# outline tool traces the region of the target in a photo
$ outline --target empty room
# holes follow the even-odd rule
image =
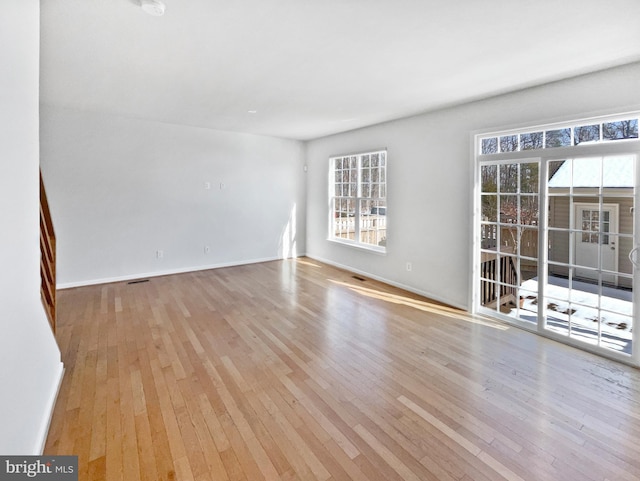
[[[640,3],[636,0],[484,1],[116,0],[6,0],[0,6],[1,184],[0,419],[0,478],[23,479],[27,468],[71,462],[67,480],[360,481],[640,480],[640,340],[634,339],[639,318],[640,154]]]

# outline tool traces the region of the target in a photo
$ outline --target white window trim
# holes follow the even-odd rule
[[[361,175],[362,169],[361,162],[363,156],[382,153],[385,155],[384,174],[385,196],[377,198],[385,201],[385,210],[387,209],[386,205],[387,199],[386,195],[387,189],[387,171],[388,153],[386,149],[379,149],[370,151],[348,154],[336,155],[329,158],[328,186],[328,235],[327,240],[330,242],[386,256],[387,250],[386,246],[382,246],[370,244],[359,241],[360,227],[360,200],[374,199],[370,197],[365,198],[361,196]],[[346,239],[335,236],[334,223],[334,209],[333,202],[336,197],[341,197],[335,195],[335,160],[348,157],[357,157],[357,195],[353,198],[355,202],[355,240]],[[388,219],[385,211],[385,220]]]
[[[523,152],[530,156],[537,155],[541,152],[548,152],[552,150],[556,152],[566,149],[582,148],[594,145],[606,145],[631,142],[637,142],[639,138],[615,139],[604,140],[602,134],[602,124],[630,120],[637,120],[640,125],[640,111],[633,111],[631,112],[612,115],[591,117],[561,122],[542,124],[514,129],[508,129],[478,133],[474,138],[476,156],[494,158],[501,155],[509,156],[511,154]],[[522,134],[536,133],[564,129],[570,129],[570,145],[566,146],[552,147],[548,147],[545,141],[542,147],[534,149],[522,149],[518,140],[518,149],[513,151],[500,151],[499,144],[500,137],[515,136],[519,138]],[[586,142],[575,144],[574,139],[575,128],[595,124],[600,124],[600,139],[592,142]],[[499,152],[482,154],[482,140],[497,138]]]
[[[527,133],[544,130],[567,128],[595,123],[612,122],[636,118],[640,120],[640,110],[625,113],[592,117],[509,129],[493,130],[480,130],[471,133],[472,182],[470,187],[473,194],[471,205],[473,216],[473,235],[470,252],[472,267],[470,279],[469,300],[470,311],[475,314],[486,315],[503,320],[511,325],[520,327],[571,346],[628,364],[640,367],[640,336],[633,339],[633,353],[629,355],[593,346],[544,330],[540,318],[535,328],[523,322],[513,322],[514,318],[505,316],[499,313],[490,312],[478,305],[478,279],[480,224],[479,186],[478,182],[480,165],[489,163],[520,162],[537,160],[541,162],[540,176],[541,180],[540,193],[546,190],[546,160],[573,157],[596,156],[618,154],[631,154],[640,156],[640,138],[621,139],[584,143],[573,145],[573,132],[571,145],[567,146],[482,154],[482,139]],[[546,260],[545,238],[539,247],[538,263],[544,264]],[[640,305],[640,289],[635,289],[633,296],[634,307]],[[539,229],[546,229],[546,218],[541,216]],[[548,206],[546,200],[541,206],[541,212],[547,210]],[[542,278],[540,284],[547,282]]]

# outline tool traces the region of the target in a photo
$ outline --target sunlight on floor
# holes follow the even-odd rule
[[[355,292],[365,296],[385,301],[410,307],[426,312],[448,317],[455,319],[501,330],[508,330],[509,326],[478,316],[474,316],[455,308],[415,299],[405,296],[394,294],[341,281],[327,279],[332,283],[346,287]]]
[[[323,267],[319,265],[309,261],[303,260],[300,258],[295,259],[295,261],[296,263],[308,266],[319,268]]]

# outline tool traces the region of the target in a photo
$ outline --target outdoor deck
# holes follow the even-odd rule
[[[593,345],[597,344],[597,340],[599,329],[601,334],[601,346],[631,355],[632,343],[632,316],[633,312],[632,291],[626,288],[602,287],[602,295],[598,298],[598,285],[588,282],[573,280],[569,290],[569,279],[554,276],[550,276],[548,280],[546,307],[548,327],[553,331],[579,339]],[[522,304],[516,309],[511,309],[510,315],[516,315],[524,321],[537,322],[538,303],[537,290],[539,281],[535,278],[524,282],[520,290],[530,294],[522,297]],[[600,307],[600,316],[597,312]]]

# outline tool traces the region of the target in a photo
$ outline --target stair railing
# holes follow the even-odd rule
[[[43,180],[40,172],[40,252],[41,296],[49,322],[53,331],[55,332],[56,322],[56,239]]]

